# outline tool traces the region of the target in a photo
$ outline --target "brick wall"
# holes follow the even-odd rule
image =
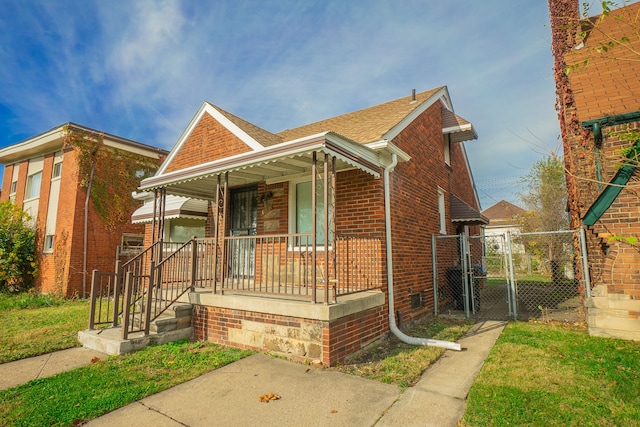
[[[208,114],[205,113],[199,122],[184,142],[178,153],[167,167],[165,172],[170,172],[194,165],[202,164],[207,162],[250,151],[249,147],[236,136]]]
[[[605,137],[601,147],[597,147],[592,131],[584,128],[581,122],[636,111],[640,108],[638,95],[637,62],[624,60],[630,55],[637,57],[633,49],[617,51],[616,60],[594,54],[593,50],[611,34],[617,40],[629,27],[623,23],[637,14],[638,4],[620,8],[599,24],[600,30],[593,30],[581,49],[572,49],[576,42],[575,31],[565,20],[579,17],[578,4],[569,0],[550,0],[552,31],[552,47],[554,51],[557,106],[562,135],[572,229],[582,226],[582,219],[616,171],[620,163],[619,147],[630,144],[611,134],[628,128],[638,129],[638,123],[601,129]],[[638,170],[605,214],[587,231],[587,249],[593,297],[586,301],[588,330],[593,334],[640,340],[640,321],[637,316],[640,305],[638,294],[640,255],[638,249],[621,242],[609,240],[615,236],[638,236],[640,232],[636,224],[640,218],[638,207]],[[564,68],[589,57],[589,66],[566,74]],[[630,39],[631,46],[638,47],[638,40]],[[579,275],[583,267],[578,263]]]
[[[344,361],[347,356],[363,348],[380,337],[387,329],[386,318],[384,308],[380,307],[343,317],[331,322],[287,316],[199,305],[195,305],[193,313],[194,339],[204,340],[234,347],[266,351],[283,355],[296,360],[319,360],[327,366],[332,366],[339,362]]]
[[[433,285],[431,235],[439,233],[438,186],[446,191],[445,197],[447,233],[452,234],[459,232],[451,222],[450,197],[454,194],[477,209],[467,167],[460,144],[455,143],[451,144],[451,166],[446,165],[444,158],[444,146],[441,123],[441,104],[436,102],[394,139],[395,143],[412,157],[409,163],[400,163],[391,175],[393,249],[395,308],[403,322],[410,321],[422,315],[433,312]],[[423,293],[423,308],[415,310],[411,309],[411,295],[419,292]]]
[[[327,328],[327,322],[308,319],[217,307],[194,305],[193,318],[194,340],[204,340],[234,347],[273,352],[297,359],[321,360],[324,364],[329,362],[328,358],[323,353],[323,346],[322,342],[323,330]]]

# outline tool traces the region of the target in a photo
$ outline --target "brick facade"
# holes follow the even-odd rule
[[[328,320],[290,315],[286,312],[273,314],[269,300],[264,298],[262,311],[257,307],[251,310],[219,306],[221,299],[194,306],[194,338],[246,348],[267,350],[297,358],[321,360],[324,364],[333,365],[389,332],[385,235],[385,218],[383,169],[378,170],[378,178],[357,168],[338,171],[336,178],[335,223],[337,234],[373,237],[380,242],[377,255],[381,271],[382,281],[377,305],[355,312],[350,312]],[[438,100],[420,114],[391,141],[411,157],[410,161],[400,162],[390,176],[391,221],[393,248],[394,294],[397,322],[402,325],[434,311],[431,235],[440,233],[438,187],[445,191],[447,233],[459,233],[463,228],[451,221],[450,200],[453,194],[479,211],[470,172],[461,143],[450,143],[450,166],[445,163],[442,113],[443,103]],[[165,171],[170,172],[250,151],[250,147],[206,113],[177,146],[178,150]],[[250,185],[257,188],[258,209],[256,234],[261,235],[289,233],[290,193],[294,180],[268,184],[258,181]],[[214,203],[205,227],[205,236],[213,236],[215,232],[213,216],[216,210]],[[411,296],[422,292],[422,305],[412,308]],[[150,229],[148,225],[145,243],[150,244]],[[261,265],[256,265],[256,281],[261,273]]]
[[[562,134],[572,229],[583,226],[583,219],[618,170],[622,161],[619,149],[631,143],[618,137],[616,133],[640,129],[640,121],[628,121],[620,124],[612,123],[615,117],[640,111],[640,84],[637,52],[640,42],[636,38],[630,37],[631,50],[620,46],[611,48],[615,58],[596,51],[600,43],[621,39],[627,31],[637,28],[635,18],[640,8],[638,3],[615,10],[602,21],[593,20],[600,27],[590,32],[580,48],[575,48],[578,42],[576,24],[579,20],[578,3],[570,0],[550,0],[551,17],[555,66],[557,105]],[[618,239],[640,235],[640,210],[637,190],[640,177],[637,167],[631,179],[603,215],[592,225],[587,228],[587,250],[593,297],[585,302],[590,334],[640,340],[640,320],[636,314],[640,309],[640,251],[637,245],[630,245]],[[598,122],[601,126],[603,138],[601,142],[596,141],[593,128],[584,124]],[[579,67],[567,74],[565,68],[588,60],[588,67]]]
[[[334,365],[348,356],[372,343],[388,330],[384,309],[381,307],[349,315],[333,321],[324,321],[312,319],[200,305],[195,305],[193,315],[194,340],[205,340],[224,345],[254,350],[261,350],[285,355],[296,360],[318,360],[328,366]]]
[[[35,284],[37,289],[44,293],[53,293],[68,297],[89,295],[91,283],[91,272],[95,269],[101,271],[114,271],[117,247],[120,243],[123,233],[143,234],[145,229],[143,225],[121,224],[112,229],[107,229],[90,202],[87,226],[87,278],[84,282],[84,216],[86,192],[78,183],[78,153],[76,149],[70,148],[64,149],[60,181],[60,190],[58,198],[53,252],[44,252],[45,227],[48,211],[54,207],[49,205],[55,152],[62,151],[62,138],[56,150],[43,153],[44,159],[38,206],[38,214],[35,220],[37,232],[36,241],[36,251],[39,273]],[[29,159],[19,160],[19,175],[15,203],[21,206],[24,201]],[[14,164],[8,164],[5,168],[2,188],[7,187],[7,191],[3,191],[0,200],[9,200],[9,188],[12,180]]]
[[[249,147],[230,131],[208,114],[204,114],[203,116],[184,142],[179,151],[167,166],[164,172],[170,172],[182,169],[189,166],[201,164],[233,155],[243,153],[249,151]]]

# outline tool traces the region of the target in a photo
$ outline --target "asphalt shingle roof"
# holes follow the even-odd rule
[[[412,95],[367,108],[302,126],[277,133],[284,141],[288,141],[323,132],[332,131],[360,143],[366,143],[378,141],[386,133],[443,87],[438,87],[415,95],[416,100],[412,103]]]

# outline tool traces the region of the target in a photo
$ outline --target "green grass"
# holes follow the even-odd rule
[[[0,293],[0,323],[4,331],[0,335],[0,363],[21,359],[47,353],[54,351],[78,346],[77,335],[78,331],[86,329],[88,320],[89,302],[80,300],[66,300],[45,295],[36,295],[27,293],[15,295]]]
[[[150,347],[132,354],[112,357],[102,361],[51,377],[35,380],[21,386],[0,392],[0,424],[8,426],[65,426],[78,425],[81,421],[94,418],[147,396],[161,391],[233,362],[249,355],[249,351],[223,347],[207,342],[188,343],[187,340],[158,346]]]
[[[346,363],[341,364],[332,369],[366,378],[397,385],[403,389],[415,385],[426,368],[437,360],[445,350],[438,347],[423,347],[408,345],[393,337],[380,341],[349,359]],[[411,336],[449,341],[456,341],[471,327],[472,322],[459,319],[436,318],[430,317],[414,323],[407,328],[404,332]]]
[[[462,426],[640,426],[640,342],[594,337],[590,337],[584,328],[577,330],[556,325],[516,322],[508,325],[492,350],[470,391]]]

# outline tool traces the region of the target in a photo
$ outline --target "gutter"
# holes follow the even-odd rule
[[[584,225],[591,226],[606,212],[628,182],[634,173],[636,166],[627,165],[620,168],[612,179],[590,207],[583,218]],[[602,181],[599,158],[599,150],[602,145],[603,139],[602,127],[625,124],[640,121],[640,111],[632,112],[585,121],[581,123],[584,128],[591,129],[593,133],[596,153],[596,177],[599,182]]]
[[[612,180],[600,194],[596,200],[591,206],[584,217],[583,220],[584,225],[591,226],[604,214],[615,200],[626,184],[627,184],[635,170],[635,166],[624,166],[618,170],[618,171]]]
[[[390,209],[390,191],[389,186],[390,172],[394,169],[398,162],[396,154],[392,154],[392,162],[384,170],[384,191],[385,213],[386,243],[387,275],[389,307],[389,326],[392,333],[403,342],[411,345],[428,346],[434,346],[452,350],[461,351],[461,346],[459,343],[425,338],[411,337],[402,332],[397,326],[394,313],[393,267],[392,260],[391,214]]]

